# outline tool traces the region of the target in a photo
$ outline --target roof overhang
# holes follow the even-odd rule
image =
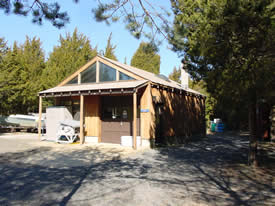
[[[131,94],[135,92],[140,88],[144,87],[148,84],[148,80],[137,80],[135,81],[131,81],[111,82],[101,83],[87,84],[71,85],[63,86],[59,86],[46,90],[39,92],[38,96],[47,97],[51,97],[70,96],[91,95],[104,95],[125,94]]]
[[[198,92],[197,92],[194,90],[187,88],[187,89],[171,87],[165,85],[153,83],[151,84],[152,88],[158,88],[156,89],[166,90],[166,91],[178,94],[186,96],[196,97],[202,99],[200,98],[205,99],[206,99],[207,96],[204,95]]]

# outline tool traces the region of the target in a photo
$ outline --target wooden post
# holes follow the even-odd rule
[[[42,122],[41,123],[42,119],[42,96],[39,96],[39,113],[38,128],[38,136],[39,140],[41,140],[41,136]]]
[[[100,67],[99,62],[97,59],[96,64],[96,83],[99,83],[99,74],[100,70],[99,65]]]
[[[80,143],[83,144],[84,142],[84,96],[82,95],[80,95]]]
[[[136,140],[137,128],[137,92],[135,91],[133,95],[133,149],[135,149],[136,151],[137,147],[136,142],[137,138]]]
[[[116,81],[119,81],[119,72],[120,71],[116,70]]]
[[[81,73],[79,73],[78,76],[78,84],[81,84]]]

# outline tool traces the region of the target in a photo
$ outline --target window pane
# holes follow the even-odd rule
[[[96,64],[91,65],[88,69],[87,69],[82,72],[81,73],[81,83],[91,83],[96,82]]]
[[[69,81],[67,84],[78,84],[78,76],[76,76],[76,77]]]
[[[119,72],[119,80],[133,80],[135,79],[123,73]]]
[[[100,74],[99,76],[100,82],[109,81],[116,81],[116,70],[102,63],[100,63]]]

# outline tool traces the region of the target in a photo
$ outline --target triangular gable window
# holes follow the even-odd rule
[[[96,81],[96,64],[94,64],[92,65],[82,72],[81,73],[81,83],[95,83]]]
[[[135,79],[121,72],[119,72],[119,80],[133,80]]]
[[[69,81],[67,84],[78,84],[78,76],[76,76],[76,77]]]
[[[100,70],[99,76],[99,80],[100,82],[111,81],[116,81],[116,70],[102,63],[100,63],[99,66],[100,66],[99,70]]]
[[[66,83],[67,85],[74,84],[78,84],[78,79],[80,76],[80,84],[90,83],[105,82],[112,81],[135,80],[135,79],[124,73],[119,71],[116,69],[103,63],[99,62],[99,67],[97,70],[97,64],[95,63],[93,64],[83,71],[77,76],[72,79],[68,82]],[[97,80],[97,76],[99,77]],[[96,73],[99,72],[99,74]]]

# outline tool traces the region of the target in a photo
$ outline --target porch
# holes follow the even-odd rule
[[[130,82],[111,83],[75,86],[73,87],[74,91],[68,86],[57,89],[55,87],[55,91],[48,90],[44,91],[39,94],[39,117],[41,117],[42,112],[43,98],[51,97],[55,99],[55,106],[65,106],[75,118],[79,118],[80,124],[80,142],[82,145],[85,141],[85,137],[89,138],[93,138],[100,142],[106,143],[121,144],[121,137],[132,138],[133,148],[137,149],[137,136],[141,136],[141,121],[140,117],[141,99],[144,98],[145,89],[147,85],[145,81],[137,81],[133,82]],[[41,122],[39,118],[39,137],[41,137],[40,129],[41,125]],[[92,86],[96,87],[98,88],[86,88]],[[105,87],[109,85],[109,89]],[[79,90],[75,90],[77,86]]]

